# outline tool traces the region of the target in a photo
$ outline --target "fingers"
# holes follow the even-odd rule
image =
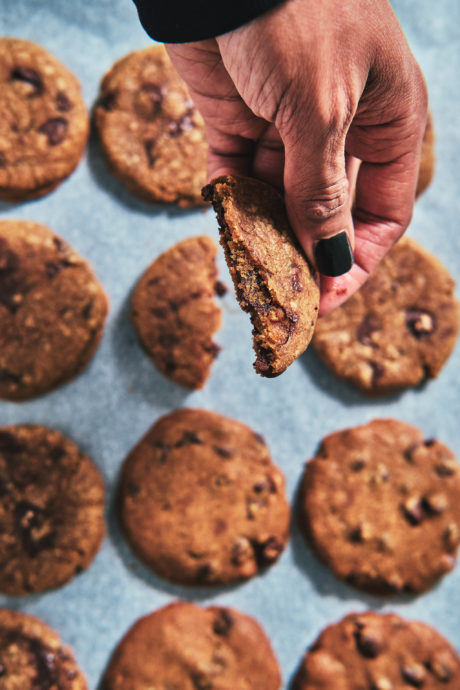
[[[346,169],[344,147],[344,135],[336,135],[331,128],[315,125],[312,118],[307,127],[304,123],[293,123],[290,130],[296,134],[294,138],[289,131],[283,138],[285,147],[285,161],[284,182],[287,211],[294,230],[303,248],[320,273],[327,276],[339,276],[349,271],[353,264],[353,253],[354,233],[351,212],[350,188]]]

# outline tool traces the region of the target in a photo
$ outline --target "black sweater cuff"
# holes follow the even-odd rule
[[[224,0],[220,2],[212,0],[134,0],[136,5],[141,23],[148,34],[156,40],[166,43],[181,43],[197,41],[215,37],[237,28],[284,1],[285,0]]]

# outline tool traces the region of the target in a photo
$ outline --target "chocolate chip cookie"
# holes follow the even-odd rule
[[[434,175],[435,163],[433,119],[430,112],[428,114],[427,123],[423,139],[420,166],[418,176],[416,191],[416,197],[420,196],[427,188],[430,184]]]
[[[0,38],[0,198],[9,201],[20,201],[40,197],[52,191],[75,169],[85,149],[89,130],[89,119],[81,94],[79,82],[69,70],[43,48],[35,43],[13,38]]]
[[[240,305],[250,315],[253,326],[253,342],[257,357],[254,365],[256,372],[265,377],[273,377],[282,373],[306,348],[311,340],[317,317],[319,301],[319,287],[313,271],[294,236],[288,222],[283,200],[276,190],[267,184],[255,179],[222,176],[214,180],[202,190],[204,198],[212,202],[219,222],[221,241]]]
[[[424,379],[436,377],[455,346],[459,324],[458,303],[454,295],[455,282],[440,261],[412,240],[403,238],[393,247],[361,289],[344,304],[318,320],[313,339],[315,350],[334,374],[357,387],[364,393],[372,395],[386,394],[418,384]]]
[[[92,272],[90,266],[63,240],[45,226],[30,221],[10,220],[0,222],[0,398],[11,400],[26,400],[47,392],[75,376],[88,365],[101,339],[108,307],[107,299],[102,287]]]
[[[158,369],[167,377],[186,388],[201,389],[210,375],[210,368],[220,349],[211,337],[221,326],[221,312],[215,302],[214,295],[223,293],[225,286],[217,280],[217,268],[215,262],[217,247],[212,239],[204,236],[186,239],[164,252],[148,267],[136,286],[132,298],[132,320],[140,341]]]
[[[59,636],[41,620],[21,612],[0,608],[0,689],[8,690],[87,690],[87,684],[83,675],[79,669],[71,650],[67,647],[62,646]]]
[[[264,439],[245,425],[215,413],[197,409],[182,409],[160,418],[129,454],[122,468],[120,488],[120,513],[123,530],[134,550],[149,567],[165,579],[182,584],[201,585],[233,582],[252,577],[261,569],[277,561],[288,539],[290,509],[285,497],[284,476],[272,462]]]
[[[191,101],[185,84],[175,70],[163,46],[153,45],[143,50],[131,53],[116,62],[101,82],[100,95],[95,107],[95,121],[104,154],[111,171],[134,195],[147,201],[176,203],[182,206],[193,206],[202,205],[201,188],[205,182],[207,147],[205,139],[203,120]]]
[[[175,602],[140,619],[130,628],[115,650],[102,683],[102,690],[145,690],[152,688],[163,688],[173,690],[209,690],[213,688],[221,690],[280,690],[281,678],[277,661],[264,631],[256,620],[233,609],[218,607],[202,608],[192,603]]]
[[[350,614],[337,623],[326,627],[304,657],[293,684],[293,690],[374,690],[408,690],[413,687],[425,690],[457,690],[460,686],[460,658],[452,645],[433,628],[421,622],[406,620],[392,613],[382,615],[370,611],[360,614]]]
[[[0,591],[7,594],[18,595],[41,591],[64,584],[90,565],[100,546],[105,533],[104,512],[104,483],[101,475],[89,458],[72,442],[57,431],[39,425],[14,425],[0,428]]]
[[[460,538],[460,467],[451,451],[436,439],[424,439],[421,431],[405,423],[391,419],[380,420],[334,433],[325,438],[318,453],[306,466],[300,493],[300,519],[302,530],[314,550],[338,577],[359,588],[377,594],[424,591],[454,567]]]

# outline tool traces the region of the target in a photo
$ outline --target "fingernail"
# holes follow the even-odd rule
[[[314,250],[316,265],[317,269],[321,274],[332,277],[339,276],[349,271],[353,265],[354,259],[352,249],[346,231],[342,231],[336,235],[328,238],[319,240],[316,244]]]

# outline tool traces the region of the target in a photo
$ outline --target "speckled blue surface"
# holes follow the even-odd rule
[[[185,589],[167,584],[149,573],[132,555],[122,539],[113,512],[113,497],[120,465],[127,452],[159,415],[182,406],[204,407],[243,420],[267,438],[274,460],[286,473],[289,497],[294,497],[303,464],[313,454],[321,437],[335,429],[366,422],[377,416],[392,416],[420,426],[428,436],[436,436],[458,452],[460,435],[457,379],[460,365],[460,347],[454,353],[438,379],[419,389],[383,400],[370,401],[333,378],[318,361],[313,352],[308,352],[277,380],[264,380],[253,374],[249,319],[236,305],[231,294],[223,300],[224,326],[217,339],[224,348],[203,391],[189,393],[160,377],[141,351],[128,321],[128,300],[133,284],[149,262],[165,248],[190,235],[204,233],[218,238],[213,212],[186,212],[149,206],[132,198],[107,172],[96,146],[91,140],[86,157],[72,177],[47,198],[19,205],[0,204],[0,218],[24,218],[46,223],[90,260],[110,297],[111,309],[105,337],[89,369],[79,379],[40,399],[23,404],[0,403],[0,425],[29,421],[56,427],[74,439],[93,458],[105,476],[108,492],[108,535],[92,567],[67,586],[44,595],[21,598],[0,597],[0,604],[38,615],[55,628],[72,647],[89,680],[90,690],[95,690],[113,648],[130,624],[139,616],[180,597],[198,602],[231,605],[256,616],[267,630],[282,667],[286,688],[305,648],[325,625],[353,610],[374,609],[389,610],[433,624],[460,649],[460,566],[428,594],[417,598],[381,600],[361,595],[338,581],[311,555],[294,526],[291,543],[278,564],[263,576],[236,587],[217,590]],[[460,278],[460,200],[458,195],[460,34],[460,5],[457,0],[395,0],[394,6],[428,81],[436,132],[438,164],[434,183],[418,203],[409,233],[442,260],[455,277]],[[96,97],[99,80],[117,57],[148,44],[130,0],[100,0],[78,4],[61,0],[0,0],[0,34],[31,39],[44,45],[79,76],[88,108]],[[220,262],[223,280],[230,281],[221,255]]]

